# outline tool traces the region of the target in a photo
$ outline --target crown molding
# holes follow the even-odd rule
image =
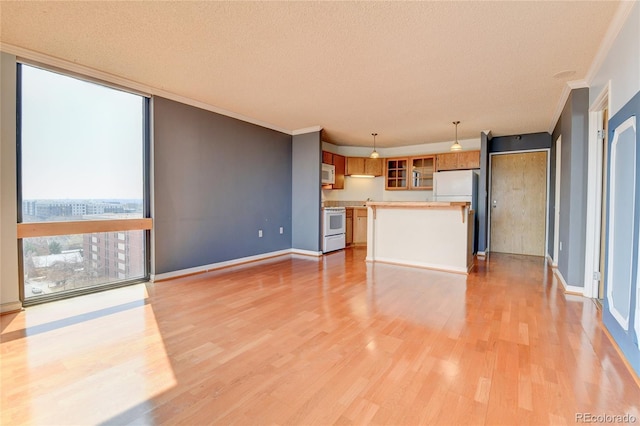
[[[554,111],[550,124],[549,123],[548,133],[552,134],[556,124],[558,121],[561,115],[567,100],[571,91],[571,89],[567,83],[563,87],[562,93]]]
[[[604,37],[601,42],[598,50],[586,75],[585,80],[588,84],[590,86],[597,72],[600,68],[604,61],[615,40],[622,29],[633,8],[637,3],[637,1],[621,1]]]
[[[320,126],[310,126],[312,127],[303,128],[291,131],[290,134],[293,136],[304,134],[321,131],[323,128]]]
[[[138,82],[63,59],[9,44],[0,42],[0,51],[17,56],[17,60],[23,60],[28,63],[32,61],[36,63],[94,79],[100,80],[126,90],[132,91],[143,96],[158,96],[219,114],[286,134],[293,135],[292,131],[278,126],[206,103]]]
[[[590,86],[589,85],[586,80],[582,79],[578,80],[567,81],[567,85],[571,90],[583,88],[587,88]]]
[[[595,56],[584,79],[571,81],[567,83],[564,87],[549,126],[549,133],[553,133],[556,124],[572,89],[590,87],[597,72],[603,63],[616,38],[619,34],[637,1],[621,1],[602,40]]]

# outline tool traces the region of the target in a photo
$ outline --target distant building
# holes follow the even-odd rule
[[[22,202],[22,212],[23,220],[29,222],[48,220],[55,220],[59,218],[70,217],[78,217],[79,220],[81,216],[93,215],[133,213],[142,214],[142,201],[137,200],[124,202],[114,201],[92,200],[27,200]]]
[[[140,277],[144,276],[144,267],[145,263],[144,256],[145,251],[144,242],[144,231],[129,231],[125,232],[119,232],[84,234],[83,243],[85,266],[94,276],[106,278],[115,281]]]

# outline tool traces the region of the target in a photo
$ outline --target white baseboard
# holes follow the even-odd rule
[[[556,276],[562,285],[564,289],[565,293],[568,293],[580,295],[584,295],[584,288],[570,285],[569,286],[559,270],[556,268],[554,268],[553,271]]]
[[[461,274],[468,274],[470,269],[474,266],[472,265],[466,268],[449,265],[432,264],[423,262],[419,262],[409,261],[402,259],[382,258],[378,257],[374,259],[368,256],[365,260],[367,262],[374,262],[390,264],[395,265],[415,267],[439,271],[446,272]]]
[[[293,254],[296,254],[301,255],[319,257],[323,255],[324,254],[320,251],[313,251],[297,249],[292,249],[289,251]]]
[[[222,262],[199,266],[161,274],[150,275],[150,281],[160,281],[194,274],[207,272],[227,267],[266,259],[293,253],[292,248],[283,250],[265,253],[257,255],[240,258]]]
[[[486,257],[486,252],[484,251],[478,251],[476,254],[476,256],[481,257]]]
[[[546,255],[546,258],[548,262],[551,266],[553,268],[557,268],[558,266],[557,262],[555,262],[548,252]]]
[[[22,302],[18,301],[14,302],[12,302],[0,304],[0,314],[4,314],[21,311],[23,309]]]

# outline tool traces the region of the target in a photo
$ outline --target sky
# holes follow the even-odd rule
[[[72,78],[22,64],[22,139],[22,199],[143,199],[143,97]]]

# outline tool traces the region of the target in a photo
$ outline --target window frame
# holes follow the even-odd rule
[[[57,68],[27,61],[18,60],[16,66],[16,175],[17,191],[17,236],[19,283],[19,296],[23,306],[28,306],[129,285],[149,281],[151,252],[151,231],[153,227],[153,220],[151,216],[151,122],[150,118],[151,100],[149,95],[104,81]],[[51,222],[23,222],[22,169],[22,65],[34,67],[68,77],[136,95],[142,97],[142,143],[143,153],[142,157],[143,187],[143,217],[139,218],[110,220],[106,219],[94,220]],[[134,231],[143,230],[143,277],[112,282],[60,292],[25,297],[23,238],[42,237],[77,234],[87,234],[105,232]]]

